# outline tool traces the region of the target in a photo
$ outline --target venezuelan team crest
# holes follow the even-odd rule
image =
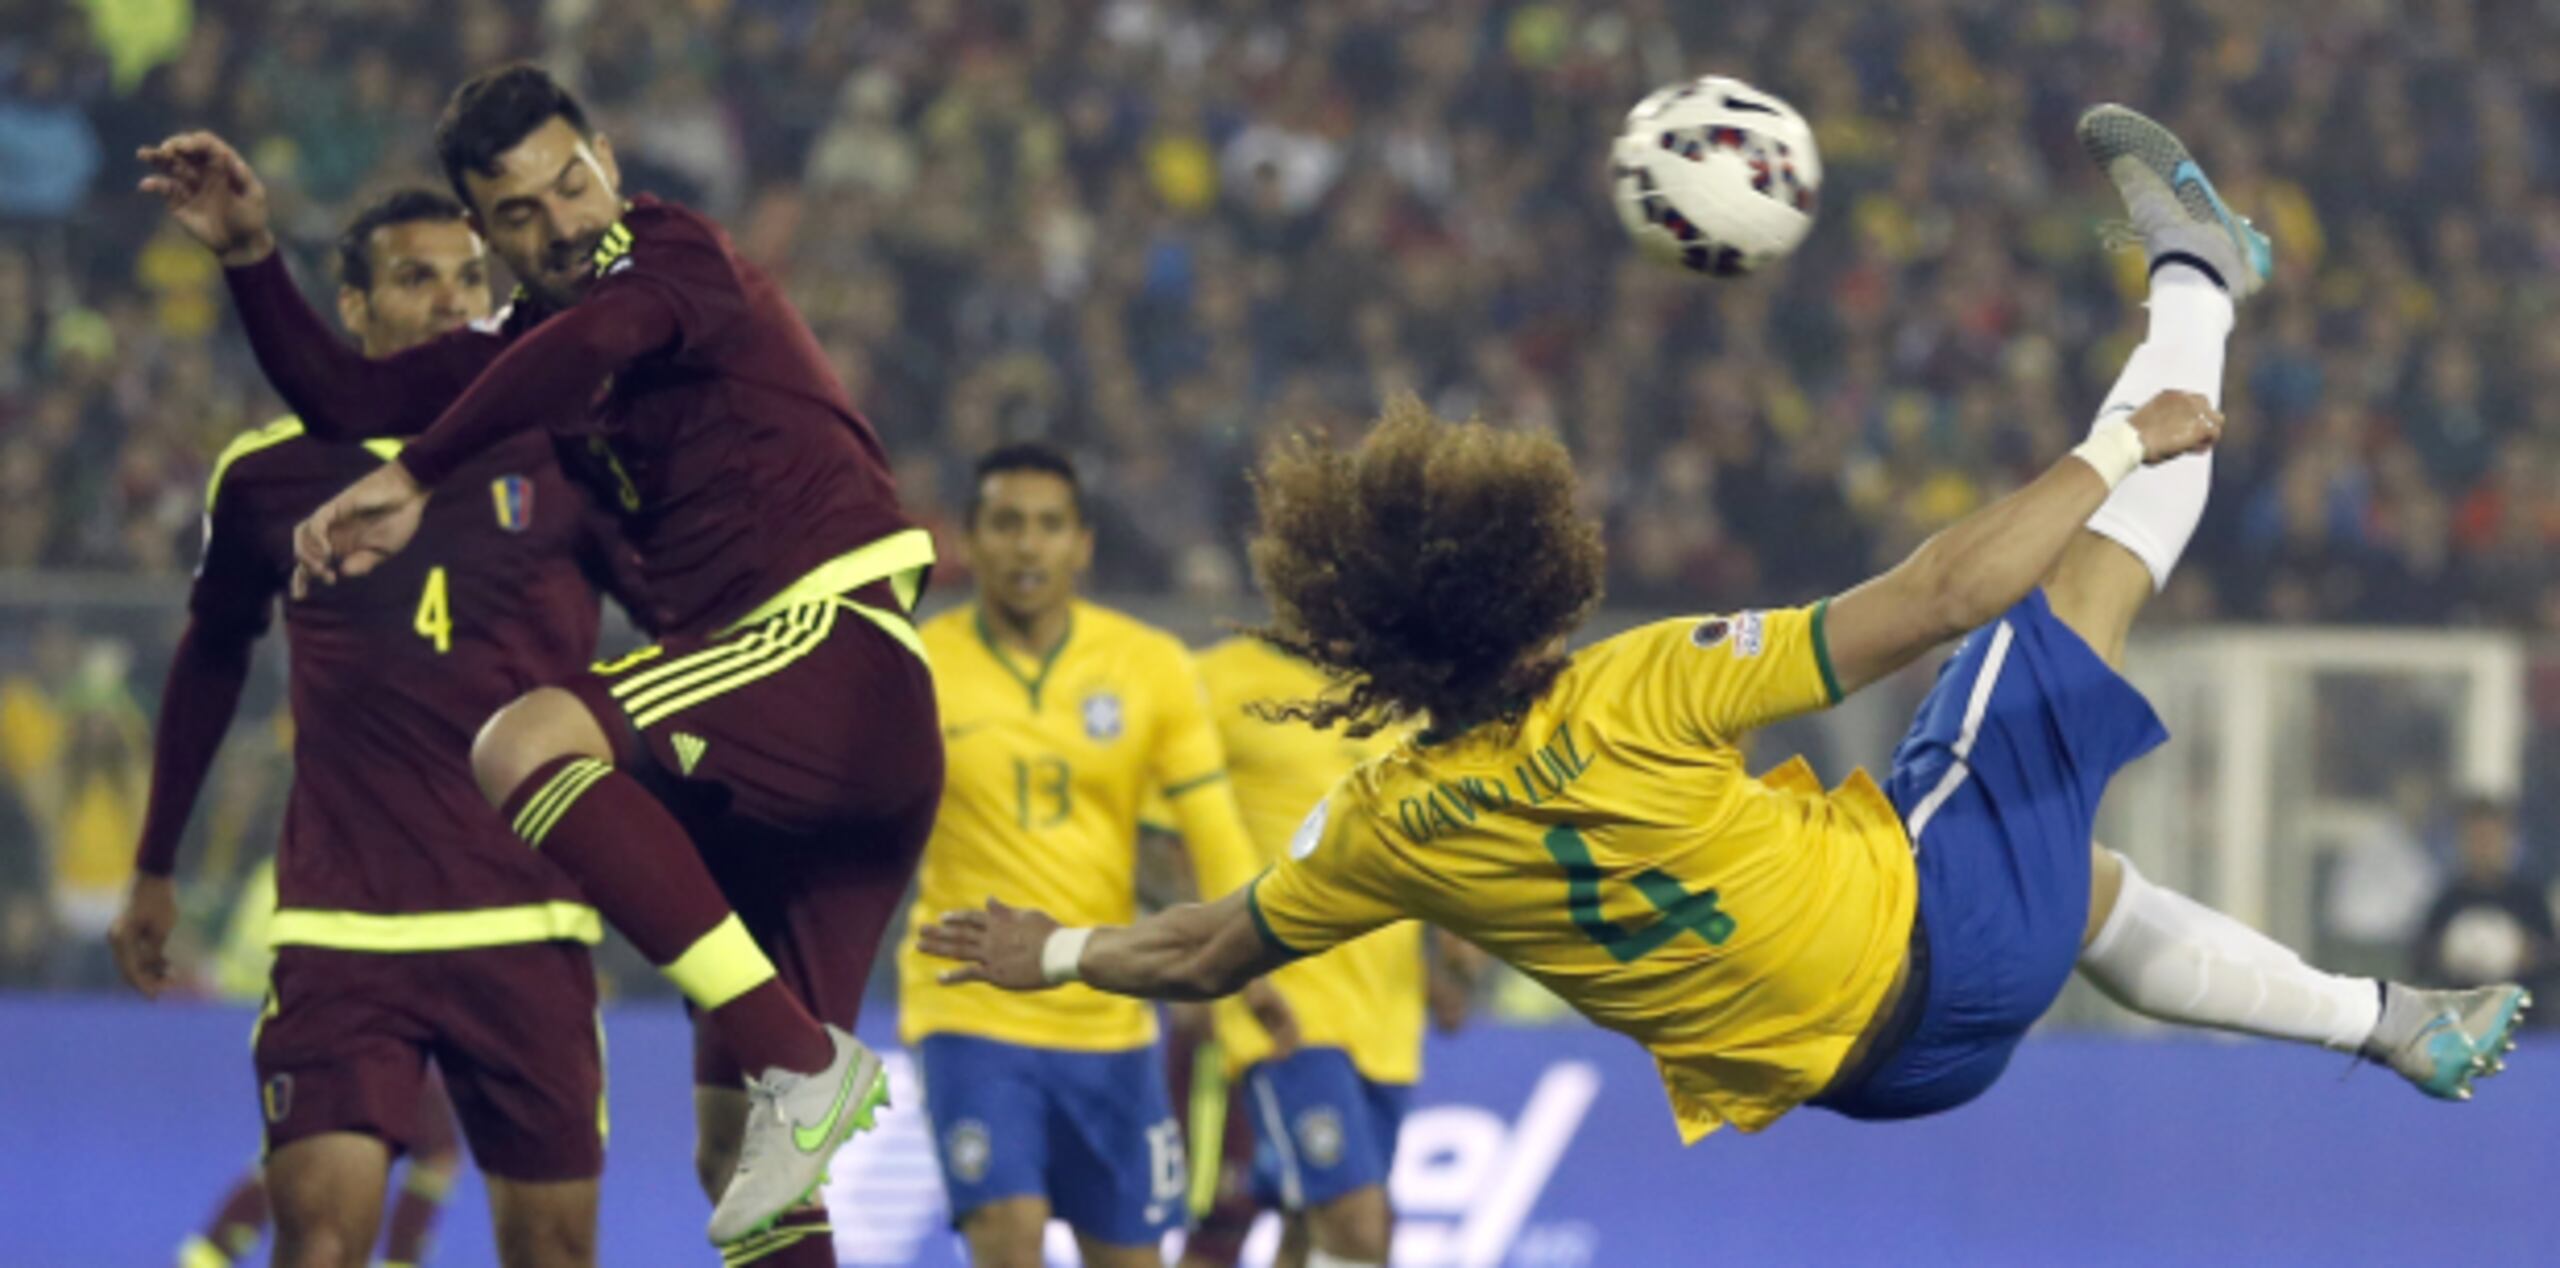
[[[1085,729],[1090,739],[1100,742],[1115,740],[1124,732],[1124,711],[1121,699],[1114,693],[1102,690],[1086,697],[1082,705],[1082,716]]]
[[[530,479],[522,475],[510,474],[493,479],[490,486],[496,521],[503,530],[512,533],[523,533],[531,527],[534,513],[534,486]]]
[[[261,1098],[266,1120],[271,1124],[280,1124],[291,1115],[295,1081],[290,1073],[273,1075],[261,1088]]]

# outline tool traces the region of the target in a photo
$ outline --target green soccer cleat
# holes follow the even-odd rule
[[[2470,1100],[2473,1080],[2502,1072],[2504,1055],[2515,1048],[2514,1032],[2531,1003],[2531,995],[2520,986],[2508,985],[2461,990],[2425,990],[2388,984],[2381,1019],[2361,1055],[2398,1071],[2421,1091],[2440,1100]]]
[[[842,1028],[826,1026],[835,1056],[825,1069],[805,1074],[772,1069],[748,1081],[749,1109],[737,1167],[708,1224],[709,1241],[722,1247],[765,1231],[783,1215],[803,1205],[826,1183],[828,1166],[839,1148],[856,1132],[874,1127],[877,1111],[888,1103],[888,1084],[880,1058]]]
[[[2089,156],[2117,187],[2126,202],[2132,229],[2154,262],[2165,255],[2182,254],[2201,261],[2216,273],[2235,303],[2260,290],[2271,275],[2273,254],[2269,239],[2227,205],[2183,144],[2164,125],[2121,105],[2103,104],[2086,111],[2077,124],[2077,134]]]

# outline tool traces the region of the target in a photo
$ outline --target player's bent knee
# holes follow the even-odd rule
[[[604,733],[584,703],[575,694],[557,687],[542,687],[521,696],[495,713],[474,739],[471,756],[474,775],[484,796],[494,805],[501,805],[543,765],[562,757],[590,757],[610,761],[613,755]]]

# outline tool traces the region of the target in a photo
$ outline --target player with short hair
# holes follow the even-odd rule
[[[1408,718],[1426,729],[1347,780],[1300,825],[1288,859],[1241,894],[1113,928],[1066,928],[1036,911],[955,912],[921,935],[926,949],[964,962],[950,977],[1030,990],[1070,981],[1139,996],[1201,997],[1408,916],[1458,931],[1654,1054],[1684,1139],[1730,1124],[1754,1132],[1808,1102],[1865,1120],[1913,1117],[1954,1108],[1987,1090],[2076,967],[2123,1004],[2160,1019],[2324,1045],[2386,1063],[2430,1095],[2458,1099],[2497,1064],[2528,998],[2515,986],[2443,993],[2320,972],[2244,924],[2151,884],[2089,837],[2098,800],[2111,773],[2166,737],[2147,703],[2116,671],[2133,617],[2174,566],[2203,511],[2232,306],[2269,276],[2268,243],[2229,211],[2174,135],[2129,109],[2100,106],[2081,121],[2083,143],[2122,192],[2151,259],[2150,326],[2083,445],[2032,482],[1957,522],[1877,579],[1806,608],[1657,623],[1570,654],[1564,642],[1599,597],[1599,528],[1578,510],[1568,454],[1547,436],[1440,422],[1407,397],[1353,453],[1300,442],[1264,464],[1255,566],[1278,616],[1262,637],[1351,678],[1348,693],[1292,705],[1294,715],[1361,733]],[[1753,780],[1737,742],[1767,722],[1829,706],[1961,635],[1881,788],[1861,771],[1827,792],[1800,760]]]
[[[278,950],[253,1050],[266,1128],[265,1184],[281,1263],[362,1265],[372,1247],[394,1155],[450,1153],[454,1112],[487,1178],[502,1259],[512,1266],[592,1263],[603,1090],[590,945],[601,923],[560,870],[523,850],[477,792],[466,754],[485,714],[530,684],[574,669],[592,655],[599,625],[595,586],[610,548],[540,437],[522,437],[473,457],[421,528],[418,550],[355,584],[286,608],[295,769],[267,938]],[[168,983],[165,943],[177,920],[172,873],[183,829],[237,706],[252,654],[292,573],[291,530],[304,515],[399,448],[397,441],[324,444],[289,417],[239,437],[218,459],[206,493],[206,543],[157,722],[152,790],[131,896],[110,937],[126,979],[153,997]],[[342,235],[339,313],[368,356],[391,356],[489,315],[485,252],[455,201],[431,191],[408,189],[369,206]],[[414,1256],[427,1231],[417,1203],[390,1252]],[[435,1070],[451,1085],[453,1107],[436,1088]]]
[[[524,286],[512,321],[376,360],[309,347],[310,316],[273,254],[253,173],[220,139],[192,133],[145,152],[172,199],[199,211],[262,365],[283,396],[307,413],[424,434],[308,518],[297,532],[298,584],[363,577],[402,552],[434,488],[455,496],[454,469],[507,437],[546,429],[621,519],[660,640],[628,658],[537,684],[490,720],[473,749],[475,774],[526,845],[555,861],[697,1008],[697,1167],[718,1198],[708,1231],[732,1263],[826,1264],[833,1252],[817,1190],[835,1150],[887,1097],[880,1060],[850,1035],[869,966],[928,833],[942,775],[931,683],[909,615],[933,559],[930,538],[901,514],[883,450],[777,285],[699,214],[647,196],[624,199],[612,147],[569,93],[538,67],[516,64],[477,75],[457,89],[436,129],[436,153],[473,220]]]
[[[1127,920],[1134,914],[1139,810],[1150,789],[1161,789],[1186,840],[1201,893],[1226,894],[1252,879],[1255,856],[1227,784],[1226,761],[1189,653],[1174,636],[1076,597],[1095,545],[1074,466],[1061,451],[1030,442],[996,449],[978,462],[965,524],[978,599],[926,622],[921,632],[935,665],[949,767],[935,833],[919,877],[917,911],[940,911],[998,887],[1095,920]],[[1183,1220],[1188,1189],[1182,1138],[1168,1096],[1153,1009],[1084,988],[1033,999],[936,982],[932,964],[905,945],[900,948],[901,1040],[918,1054],[954,1218],[977,1265],[1038,1265],[1052,1213],[1074,1227],[1087,1265],[1160,1265],[1160,1237]],[[1258,1026],[1290,1027],[1267,996]]]

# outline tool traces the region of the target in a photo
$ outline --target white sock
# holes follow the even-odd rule
[[[2295,952],[2236,919],[2147,881],[2126,861],[2122,889],[2102,929],[2081,955],[2078,967],[2102,992],[2129,1009],[2160,1020],[2318,1044],[2347,1053],[2359,1050],[2379,1021],[2382,1001],[2375,980],[2324,973],[2309,966]]]
[[[2219,409],[2227,339],[2234,322],[2234,305],[2227,292],[2196,268],[2172,262],[2157,269],[2150,280],[2149,329],[2145,342],[2132,353],[2097,417],[2101,420],[2137,409],[2162,391],[2179,390],[2202,394]],[[2210,451],[2139,469],[2120,484],[2087,525],[2092,530],[2128,548],[2147,565],[2157,587],[2164,587],[2200,520],[2210,487],[2212,460]]]

